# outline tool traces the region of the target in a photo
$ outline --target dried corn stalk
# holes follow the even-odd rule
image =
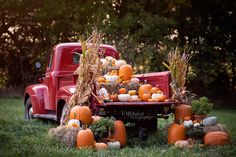
[[[93,93],[93,84],[95,81],[96,77],[100,76],[101,74],[101,63],[100,59],[98,55],[98,51],[100,46],[101,37],[99,33],[97,31],[93,31],[92,35],[85,41],[86,40],[81,39],[82,53],[81,57],[80,58],[80,66],[76,69],[77,70],[73,73],[78,74],[78,79],[76,85],[76,89],[74,93],[71,98],[67,108],[62,116],[61,125],[67,123],[69,116],[70,111],[73,106],[79,105],[84,106],[84,105],[88,106],[90,105],[89,100],[90,97]]]
[[[184,102],[186,102],[186,94],[189,94],[188,90],[187,92],[185,87],[187,71],[188,67],[188,63],[191,57],[191,55],[186,53],[184,49],[184,53],[181,55],[180,51],[178,47],[176,47],[176,49],[171,51],[168,55],[168,56],[167,60],[169,64],[168,66],[166,63],[163,63],[168,69],[171,73],[171,78],[172,82],[170,84],[172,91],[172,100]]]

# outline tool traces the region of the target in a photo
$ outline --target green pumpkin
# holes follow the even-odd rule
[[[217,119],[214,115],[213,117],[210,117],[204,118],[202,122],[203,126],[213,126],[217,124]]]

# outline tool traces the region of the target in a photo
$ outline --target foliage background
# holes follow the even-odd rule
[[[213,101],[218,104],[223,106],[235,107],[236,91],[236,45],[235,41],[236,35],[236,1],[232,0],[210,0],[206,1],[202,0],[138,0],[134,1],[122,0],[45,0],[38,1],[34,0],[0,0],[0,85],[3,91],[10,88],[23,90],[23,88],[29,84],[36,83],[39,76],[44,73],[47,60],[47,56],[51,53],[52,48],[55,44],[63,42],[78,41],[80,35],[87,35],[96,25],[104,34],[104,43],[113,44],[121,54],[121,57],[134,66],[137,73],[166,70],[162,64],[171,48],[178,46],[183,49],[186,46],[190,46],[194,57],[190,60],[188,89],[199,95],[206,95]],[[36,69],[34,65],[39,60],[44,66],[40,69]]]

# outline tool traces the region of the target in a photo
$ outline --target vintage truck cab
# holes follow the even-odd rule
[[[25,119],[36,118],[45,118],[60,121],[64,106],[69,103],[70,98],[75,90],[75,85],[78,76],[73,73],[79,65],[80,55],[82,52],[80,43],[62,43],[57,45],[53,49],[47,64],[46,72],[44,76],[41,80],[41,84],[37,84],[31,85],[25,88],[24,98],[25,114]],[[104,116],[113,116],[119,119],[127,121],[128,120],[132,122],[138,122],[141,124],[149,124],[149,126],[156,128],[158,116],[163,117],[167,116],[173,112],[173,106],[174,106],[172,102],[110,102],[98,103],[95,98],[91,98],[92,102],[91,107],[93,114]],[[134,76],[139,78],[141,82],[146,81],[154,86],[158,84],[159,88],[162,90],[165,95],[170,96],[170,74],[167,70],[167,72],[161,72],[142,74],[138,74]],[[104,51],[103,55],[107,56],[111,56],[117,59],[119,58],[119,54],[115,48],[109,45],[101,44],[99,51]],[[152,126],[149,122],[152,122]]]

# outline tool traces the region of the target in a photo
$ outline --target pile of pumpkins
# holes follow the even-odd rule
[[[200,129],[204,130],[204,127],[212,127],[217,125],[217,118],[213,116],[211,117],[207,117],[202,120],[193,120],[193,115],[191,111],[191,106],[182,104],[179,108],[181,108],[181,112],[182,113],[177,113],[180,112],[178,109],[176,113],[175,114],[175,122],[169,126],[168,131],[168,137],[167,141],[169,145],[174,145],[179,148],[190,148],[193,146],[195,138],[193,137],[189,137],[187,138],[188,135],[186,133],[188,129]],[[199,139],[204,142],[202,143],[206,146],[224,145],[230,143],[230,138],[228,134],[226,132],[222,131],[214,131],[205,133],[203,130],[202,135],[203,133],[203,139]],[[196,136],[196,139],[200,138]]]
[[[103,69],[105,69],[104,76],[101,76],[96,79],[97,83],[101,85],[107,84],[116,85],[120,85],[119,88],[115,94],[113,90],[110,94],[108,90],[103,86],[102,85],[98,92],[98,97],[99,97],[101,101],[99,102],[103,102],[103,100],[116,102],[117,101],[125,102],[130,101],[140,101],[159,102],[170,101],[167,96],[164,95],[162,91],[158,87],[154,87],[146,81],[144,83],[140,83],[140,82],[139,78],[134,77],[133,74],[133,70],[132,66],[126,63],[126,61],[122,60],[117,60],[113,57],[107,56],[106,58],[102,58],[101,60]],[[140,88],[136,89],[128,90],[127,86],[137,86]]]
[[[92,116],[92,113],[89,107],[85,106],[74,106],[71,110],[69,115],[70,119],[68,122],[67,126],[70,127],[74,127],[79,129],[76,139],[76,146],[78,149],[87,148],[95,148],[96,150],[117,149],[118,149],[125,146],[126,142],[126,130],[123,122],[119,120],[114,121],[114,130],[111,136],[110,134],[107,141],[107,143],[101,142],[96,142],[94,136],[93,132],[88,128],[92,123],[96,123],[103,117],[97,116]]]

